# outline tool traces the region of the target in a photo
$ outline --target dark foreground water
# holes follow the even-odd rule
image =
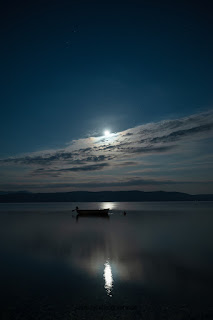
[[[213,319],[213,203],[188,202],[166,203],[111,203],[64,203],[38,204],[0,204],[0,211],[0,319],[146,319]],[[71,211],[77,205],[81,208],[111,208],[110,219],[96,218],[80,218],[76,220]],[[122,215],[125,209],[127,216]]]

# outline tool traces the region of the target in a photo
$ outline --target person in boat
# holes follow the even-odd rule
[[[79,208],[77,205],[75,209],[76,211],[76,213]]]

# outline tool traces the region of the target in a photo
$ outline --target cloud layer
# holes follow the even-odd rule
[[[89,186],[90,184],[95,185],[95,182],[90,179],[98,179],[90,174],[96,175],[98,172],[105,176],[102,185],[108,186],[110,182],[113,188],[113,183],[112,179],[108,182],[107,174],[112,176],[116,179],[121,175],[127,174],[131,167],[138,170],[146,168],[143,163],[147,157],[151,158],[154,162],[162,155],[169,157],[177,157],[178,161],[185,157],[192,158],[192,153],[196,151],[198,144],[208,158],[209,149],[205,151],[203,142],[213,136],[213,111],[203,113],[197,114],[178,119],[168,120],[142,125],[117,133],[113,133],[108,137],[92,137],[71,141],[64,149],[42,151],[15,157],[0,159],[0,166],[5,169],[11,167],[23,168],[23,181],[44,177],[46,179],[56,179],[59,184],[68,179],[77,180],[76,185]],[[148,181],[147,179],[135,178],[125,182],[125,186],[133,186],[144,185],[144,181]],[[150,176],[150,183],[158,184],[155,176],[153,181]],[[164,179],[168,184],[172,184],[169,179]],[[116,185],[120,186],[117,179]],[[98,188],[98,183],[96,180],[96,185]]]

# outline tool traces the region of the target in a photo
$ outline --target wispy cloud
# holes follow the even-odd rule
[[[65,168],[59,169],[47,169],[41,168],[37,169],[32,172],[32,175],[42,175],[40,176],[48,175],[56,177],[65,172],[79,172],[94,171],[101,170],[109,166],[109,164],[107,163],[101,163],[99,164],[85,165],[74,167]]]
[[[119,133],[113,134],[109,138],[101,137],[92,137],[73,141],[70,145],[63,149],[50,151],[39,153],[39,152],[19,157],[12,157],[0,160],[0,164],[8,164],[41,165],[49,165],[58,162],[63,163],[76,164],[83,165],[89,162],[99,162],[121,158],[125,157],[126,153],[134,154],[143,153],[155,153],[172,151],[180,146],[179,141],[183,141],[189,138],[195,138],[200,139],[205,138],[207,134],[213,133],[213,112],[205,112],[207,113],[198,114],[183,118],[174,120],[169,120],[138,126]]]
[[[144,142],[153,144],[160,143],[168,143],[175,142],[179,140],[183,139],[186,137],[191,137],[198,134],[203,133],[205,133],[212,130],[213,128],[213,123],[209,123],[209,124],[202,125],[193,127],[188,129],[179,130],[175,131],[163,136],[151,138],[143,139],[142,138],[141,143],[145,143]]]
[[[92,180],[89,182],[69,182],[49,183],[45,183],[41,184],[37,182],[38,183],[30,183],[0,184],[0,189],[11,190],[11,188],[15,186],[19,190],[35,188],[38,190],[47,189],[67,189],[69,190],[73,188],[77,188],[83,190],[92,189],[97,190],[101,190],[106,189],[110,190],[115,187],[138,187],[143,186],[141,187],[151,186],[151,187],[155,186],[159,187],[168,186],[189,185],[200,184],[209,185],[213,185],[213,180],[175,180],[169,179],[171,180],[165,179],[147,179],[139,178],[135,177],[130,179],[128,178],[110,180],[106,182],[96,180]]]
[[[199,142],[213,136],[213,111],[197,114],[178,119],[166,120],[154,123],[150,123],[125,130],[121,132],[111,134],[109,137],[90,137],[72,141],[63,149],[50,150],[0,159],[0,166],[13,166],[24,168],[26,176],[33,178],[42,176],[56,179],[63,176],[66,178],[78,174],[79,181],[83,175],[90,175],[87,182],[80,181],[81,187],[90,186],[91,172],[108,172],[112,170],[116,171],[119,176],[119,168],[137,167],[137,170],[143,172],[144,168],[141,159],[146,156],[158,159],[160,155],[169,156],[176,155],[180,158],[183,154],[190,158],[193,145],[195,150]],[[120,186],[145,185],[147,180],[141,179],[127,180],[129,181],[120,182]],[[157,179],[147,181],[147,184],[152,183],[158,184]],[[164,184],[172,184],[171,180],[165,180]],[[113,188],[114,184],[111,180],[110,184]],[[119,186],[118,181],[115,186]],[[100,185],[96,182],[96,186]],[[105,187],[108,184],[104,183]]]

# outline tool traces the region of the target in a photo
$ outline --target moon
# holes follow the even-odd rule
[[[106,137],[110,135],[110,131],[109,130],[105,130],[104,133],[104,134]]]

